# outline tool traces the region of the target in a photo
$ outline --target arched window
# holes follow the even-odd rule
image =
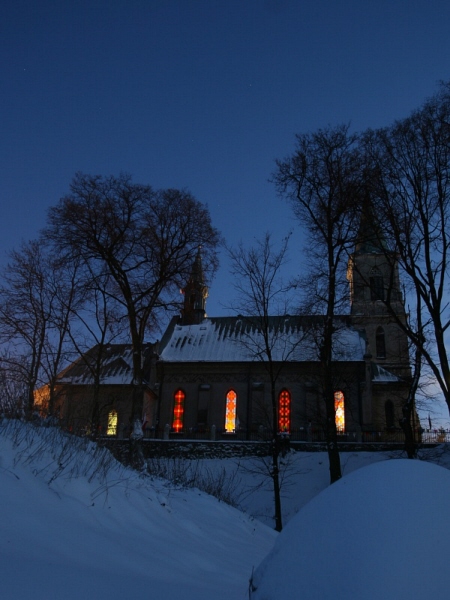
[[[291,396],[289,390],[282,390],[279,395],[278,404],[278,426],[280,432],[285,432],[289,433],[291,424]]]
[[[115,436],[117,433],[118,414],[116,410],[112,410],[108,413],[107,430],[107,435],[110,436]]]
[[[369,281],[371,296],[371,300],[384,300],[384,284],[383,277],[380,271],[376,267],[371,270],[370,275]]]
[[[225,431],[230,433],[236,431],[236,420],[237,398],[237,393],[233,390],[231,390],[227,393],[226,400],[225,428]]]
[[[180,389],[175,392],[174,397],[173,422],[172,427],[177,433],[183,429],[184,413],[184,409],[185,393]]]
[[[377,328],[376,333],[376,354],[377,358],[386,358],[386,355],[385,336],[384,330],[381,326]]]
[[[385,403],[385,411],[386,427],[387,429],[391,429],[395,427],[395,420],[394,405],[392,401],[388,399]]]
[[[335,407],[335,419],[336,427],[337,431],[343,433],[345,430],[345,408],[344,395],[342,391],[336,391],[334,395]]]

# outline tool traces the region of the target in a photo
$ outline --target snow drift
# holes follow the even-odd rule
[[[449,500],[450,496],[450,471],[441,467],[420,461],[392,460],[371,465],[354,472],[323,491],[300,510],[280,534],[273,549],[256,571],[253,580],[252,600],[277,600],[281,598],[308,600],[346,599],[371,600],[397,600],[447,597],[450,589],[450,571],[448,567],[447,551],[450,538]]]
[[[272,547],[276,534],[261,523],[199,491],[177,489],[162,480],[152,480],[125,468],[89,441],[63,434],[57,430],[36,428],[18,423],[0,426],[0,599],[5,600],[46,600],[150,598],[169,600],[207,600],[214,598],[225,600],[247,597],[249,574]]]

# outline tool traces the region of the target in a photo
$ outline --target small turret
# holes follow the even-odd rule
[[[180,291],[184,294],[184,302],[181,321],[183,325],[200,324],[206,316],[206,299],[208,296],[208,288],[206,285],[203,271],[201,255],[201,247],[199,247],[197,254],[192,267],[191,274],[185,288]]]

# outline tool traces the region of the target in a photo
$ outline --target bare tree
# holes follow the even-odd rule
[[[412,284],[411,300],[416,313],[420,315],[420,320],[399,323],[429,367],[441,390],[450,412],[450,366],[446,342],[450,320],[449,286],[450,208],[450,82],[442,85],[439,92],[409,117],[395,123],[392,127],[374,132],[367,132],[365,136],[365,148],[368,167],[372,172],[370,192],[387,238],[392,240],[391,254],[399,263],[402,275],[408,285]]]
[[[279,250],[275,250],[270,234],[266,233],[263,239],[257,241],[255,246],[247,249],[241,244],[236,248],[227,248],[231,263],[231,272],[234,277],[237,299],[232,308],[242,317],[242,324],[238,343],[243,345],[251,359],[259,362],[267,373],[270,385],[270,406],[267,415],[272,437],[271,448],[272,461],[270,471],[273,484],[275,512],[275,530],[282,531],[282,518],[280,488],[280,455],[282,448],[282,436],[278,424],[278,404],[276,392],[276,386],[284,365],[293,358],[294,352],[300,341],[299,332],[286,332],[284,315],[288,315],[292,306],[292,292],[295,286],[292,282],[284,283],[282,279],[282,268],[286,261],[289,236],[284,239]]]
[[[326,412],[326,438],[330,469],[331,484],[341,477],[341,471],[335,419],[335,383],[333,357],[333,349],[336,326],[334,317],[342,307],[343,300],[348,300],[348,290],[341,287],[344,281],[348,255],[354,242],[358,219],[357,209],[362,193],[362,176],[360,154],[358,150],[358,136],[349,134],[348,126],[339,126],[310,134],[298,135],[296,149],[292,156],[282,161],[278,161],[274,180],[280,194],[291,202],[295,214],[300,224],[310,234],[307,252],[310,258],[311,270],[309,279],[311,284],[308,288],[309,306],[326,313],[320,330],[318,355],[322,370],[323,394]]]
[[[0,358],[0,416],[15,417],[23,416],[24,401],[27,397],[27,388],[22,374],[27,371],[19,362],[19,357],[16,355],[12,357],[8,355],[8,352],[3,352]]]
[[[73,305],[79,300],[76,287],[76,267],[69,271],[52,254],[41,239],[21,245],[21,249],[11,252],[10,261],[3,272],[3,283],[0,289],[0,334],[8,349],[2,360],[4,368],[8,367],[14,371],[21,371],[27,389],[24,410],[29,417],[33,411],[34,403],[34,394],[36,387],[44,382],[49,383],[47,403],[46,408],[51,412],[53,407],[54,393],[54,383],[57,373],[67,359],[67,336]]]
[[[121,316],[116,302],[110,290],[111,275],[106,271],[94,272],[90,263],[84,265],[83,273],[80,277],[80,282],[86,302],[82,306],[73,308],[74,319],[68,333],[75,350],[92,380],[90,406],[88,422],[82,425],[90,431],[92,435],[96,435],[100,428],[100,398],[102,369],[107,345],[121,339],[126,330],[126,324]]]
[[[151,327],[157,327],[165,317],[165,311],[175,308],[176,293],[187,279],[198,246],[202,245],[206,266],[212,272],[217,264],[216,247],[219,241],[218,231],[212,226],[208,209],[187,192],[175,190],[153,190],[149,187],[132,183],[129,176],[107,177],[76,174],[71,186],[71,192],[49,211],[49,224],[46,234],[63,253],[72,258],[79,258],[87,264],[101,266],[108,272],[114,285],[109,292],[120,307],[123,316],[127,319],[129,335],[133,351],[133,370],[135,383],[132,412],[132,419],[141,418],[143,397],[142,351],[145,333]]]

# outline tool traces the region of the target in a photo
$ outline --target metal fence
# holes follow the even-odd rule
[[[270,430],[261,428],[256,431],[239,430],[231,433],[212,428],[208,429],[193,429],[177,432],[151,428],[144,431],[144,439],[171,440],[171,441],[182,440],[204,441],[208,440],[215,441],[268,441],[273,437]],[[388,443],[399,444],[404,443],[404,432],[399,429],[379,431],[362,431],[338,432],[338,442],[347,443]],[[300,428],[281,434],[293,442],[323,443],[327,440],[324,430],[311,428]],[[414,432],[415,442],[431,444],[450,443],[450,430],[424,430],[420,429]]]

